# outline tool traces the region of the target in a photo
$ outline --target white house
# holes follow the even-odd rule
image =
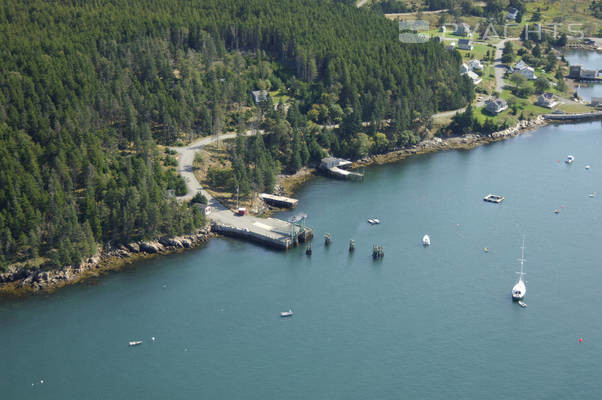
[[[514,69],[518,70],[519,71],[530,66],[528,64],[527,65],[522,59],[516,63],[514,67]]]
[[[511,20],[516,20],[519,11],[515,8],[510,8],[508,14],[506,15],[506,19]]]
[[[533,68],[531,67],[527,67],[517,71],[521,74],[524,75],[527,79],[532,80],[538,79],[537,78],[537,76],[536,76]]]
[[[458,49],[467,50],[473,50],[473,45],[472,45],[470,40],[468,39],[459,39],[458,42]]]
[[[539,107],[540,106],[548,108],[551,108],[555,107],[558,103],[555,99],[553,94],[547,92],[540,95],[536,103]]]
[[[468,71],[466,74],[472,81],[474,85],[478,85],[482,80],[482,78],[474,72],[472,71]]]
[[[493,114],[497,114],[507,109],[508,107],[507,103],[504,99],[500,98],[489,98],[485,103],[485,108],[489,113]]]
[[[332,157],[326,157],[321,160],[320,168],[321,167],[322,168],[329,169],[335,167],[346,167],[352,165],[352,162],[340,158]]]
[[[483,65],[482,64],[479,60],[473,59],[468,64],[468,68],[473,71],[476,70],[481,70],[483,69]]]
[[[265,90],[258,90],[256,91],[252,91],[253,98],[255,103],[258,104],[263,101],[267,100],[269,93]]]

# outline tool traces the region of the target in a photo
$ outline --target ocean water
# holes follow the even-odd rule
[[[572,50],[566,53],[566,60],[572,65],[582,64],[584,68],[589,69],[602,70],[602,53],[598,52],[578,50]],[[592,97],[602,97],[602,83],[593,84],[587,83],[579,86],[577,90],[580,96],[589,102]]]
[[[299,209],[281,216],[304,212],[316,234],[311,258],[305,255],[303,246],[284,253],[232,239],[213,239],[204,248],[139,263],[89,283],[66,288],[54,294],[0,302],[0,387],[2,399],[391,399],[456,399],[511,398],[519,393],[522,399],[593,399],[602,395],[602,266],[600,248],[602,241],[602,122],[549,126],[532,133],[468,151],[451,151],[415,157],[393,164],[368,168],[363,184],[317,177],[298,191]],[[523,234],[526,238],[527,308],[523,309],[511,301]],[[481,200],[488,193],[502,194],[506,200],[498,206]],[[372,244],[384,245],[385,257],[377,262],[371,258]],[[291,308],[295,315],[282,320],[278,312]],[[327,232],[332,235],[332,245],[325,248],[322,237]],[[426,232],[433,244],[425,249],[420,242]],[[369,217],[380,217],[381,225],[371,226],[366,222]],[[354,254],[347,252],[350,238],[357,242]],[[572,166],[563,163],[569,153],[576,157]],[[143,340],[144,344],[130,349],[129,340]]]

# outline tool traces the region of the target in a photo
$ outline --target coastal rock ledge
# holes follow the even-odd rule
[[[103,271],[114,270],[134,260],[154,255],[170,253],[182,249],[192,248],[207,242],[213,235],[210,231],[210,227],[205,227],[191,234],[169,238],[163,237],[155,241],[148,241],[134,242],[110,248],[100,248],[96,254],[77,265],[66,266],[60,269],[22,268],[10,265],[6,272],[0,274],[0,294],[20,294],[33,293],[41,291],[47,291],[77,282],[88,277],[96,276]]]

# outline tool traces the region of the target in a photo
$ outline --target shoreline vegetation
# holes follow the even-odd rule
[[[59,270],[42,270],[38,268],[10,268],[7,272],[0,274],[0,297],[16,297],[44,293],[51,293],[62,287],[80,283],[103,275],[111,271],[117,271],[137,261],[196,248],[207,243],[209,239],[218,235],[211,232],[210,224],[193,233],[170,238],[164,237],[154,241],[134,242],[114,248],[102,249],[78,265],[65,267]],[[448,150],[469,150],[479,146],[505,140],[540,128],[550,123],[540,115],[534,119],[521,121],[514,126],[486,136],[474,134],[466,134],[458,137],[442,138],[436,137],[422,141],[413,146],[363,158],[353,163],[354,168],[398,162],[408,157]],[[305,167],[291,175],[279,175],[275,188],[277,192],[291,196],[303,185],[309,182],[317,173],[316,169]],[[283,210],[278,208],[268,207],[262,210],[262,215],[268,216]]]
[[[7,271],[0,275],[0,297],[18,297],[43,293],[46,294],[51,293],[60,288],[83,282],[87,280],[101,276],[111,271],[117,271],[137,261],[152,258],[161,255],[176,253],[196,248],[206,244],[210,238],[214,236],[208,225],[190,234],[170,238],[163,237],[153,241],[146,241],[134,242],[116,247],[106,248],[100,248],[95,254],[76,265],[70,265],[60,269],[42,269],[33,267],[25,268],[9,267]]]

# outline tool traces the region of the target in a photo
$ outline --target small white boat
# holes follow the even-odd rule
[[[422,244],[425,246],[429,246],[431,243],[430,238],[428,234],[425,234],[422,239]]]
[[[565,163],[570,164],[574,162],[574,156],[570,155],[568,155],[566,160]]]
[[[585,168],[587,170],[591,169],[590,168],[590,165],[586,165]]]
[[[595,193],[593,193],[589,194],[589,196],[590,198],[594,198],[595,197]]]
[[[131,347],[139,345],[143,343],[143,341],[130,341],[129,344],[129,346],[133,346]]]
[[[522,308],[526,308],[527,306],[527,304],[526,303],[522,301],[518,301],[518,303]]]
[[[281,312],[280,315],[282,317],[289,317],[294,315],[293,311],[289,309],[289,311]]]
[[[372,219],[368,219],[368,222],[373,225],[375,224],[379,224],[380,223],[379,219],[375,218],[370,218]]]
[[[512,297],[514,301],[522,300],[526,293],[526,286],[523,277],[525,274],[523,271],[523,265],[525,260],[524,257],[524,248],[525,250],[524,241],[523,237],[523,244],[521,248],[522,250],[520,261],[521,269],[517,274],[519,274],[519,279],[512,289]]]

